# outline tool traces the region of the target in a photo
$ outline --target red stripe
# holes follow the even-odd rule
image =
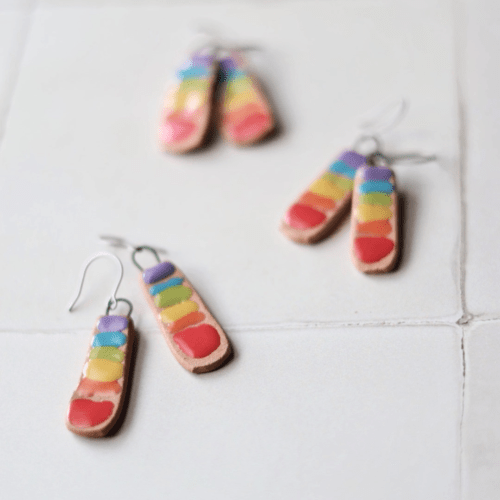
[[[294,204],[288,211],[285,216],[285,222],[291,227],[299,229],[308,229],[320,225],[326,218],[325,214],[309,206],[301,204]]]
[[[394,248],[394,242],[388,238],[380,237],[359,237],[354,240],[354,250],[355,254],[359,260],[365,263],[374,263],[379,261],[388,255]]]

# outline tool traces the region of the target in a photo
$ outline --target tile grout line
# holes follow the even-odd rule
[[[466,25],[464,13],[466,6],[462,0],[453,0],[453,22],[457,102],[458,134],[458,151],[460,214],[460,260],[459,264],[460,274],[460,282],[459,286],[462,311],[462,316],[457,323],[461,328],[461,340],[460,344],[462,372],[461,403],[459,430],[459,455],[458,459],[459,489],[459,499],[463,499],[463,480],[464,446],[463,442],[465,411],[465,396],[467,376],[465,341],[466,329],[475,319],[467,309],[466,291],[467,235],[467,208],[466,185],[467,147],[467,112],[464,80],[465,76],[464,58],[466,57],[465,47]]]
[[[224,328],[227,333],[252,332],[266,331],[273,330],[277,331],[296,330],[319,330],[331,328],[336,329],[357,327],[358,328],[375,328],[406,327],[428,327],[439,326],[458,327],[463,329],[465,325],[460,325],[459,322],[440,320],[423,321],[407,320],[396,320],[392,321],[343,322],[341,322],[294,323],[259,324],[257,325],[231,325]],[[87,328],[80,327],[76,328],[26,329],[0,329],[0,335],[5,334],[39,334],[50,335],[71,334],[88,332]],[[136,325],[137,330],[142,333],[151,334],[161,333],[159,329],[155,327],[142,328]],[[500,321],[500,317],[496,319],[480,320],[472,320],[467,326],[495,321]]]
[[[464,452],[464,445],[463,440],[464,430],[465,408],[466,377],[467,371],[465,341],[465,334],[467,326],[465,324],[461,326],[461,345],[460,343],[461,351],[462,377],[461,398],[461,408],[459,430],[459,499],[462,500],[463,496],[463,474]]]
[[[451,327],[458,327],[462,330],[466,327],[476,326],[487,323],[500,322],[500,317],[495,317],[483,319],[472,315],[467,324],[462,324],[460,319],[456,321],[450,320],[420,320],[408,319],[379,321],[339,322],[332,321],[325,322],[291,323],[284,322],[276,323],[249,324],[231,325],[225,326],[224,329],[227,333],[254,332],[274,330],[276,331],[297,330],[313,330],[350,328],[354,327],[361,328],[418,327],[446,326]],[[28,328],[18,329],[0,328],[0,335],[5,334],[24,334],[28,335],[37,334],[51,335],[70,334],[89,332],[86,327],[78,327],[66,328],[56,327],[48,329],[38,329]],[[157,327],[142,328],[136,325],[136,328],[143,333],[161,333]]]
[[[471,316],[471,319],[465,324],[461,324],[460,320],[456,321],[436,320],[403,320],[381,321],[349,322],[321,322],[299,323],[275,323],[247,325],[229,325],[223,329],[230,334],[244,332],[263,332],[271,330],[279,331],[294,330],[314,330],[352,328],[380,328],[403,327],[436,327],[440,326],[457,327],[461,329],[461,345],[464,346],[464,332],[465,328],[493,322],[500,322],[500,317],[482,319]],[[88,332],[88,329],[84,327],[64,328],[59,328],[41,329],[10,329],[6,328],[0,329],[0,335],[5,334],[24,334],[28,335],[39,334],[48,335],[75,334]],[[136,325],[136,329],[140,332],[146,334],[161,334],[160,330],[156,327],[142,328]],[[465,352],[462,352],[462,362],[465,358]]]
[[[459,432],[459,497],[462,498],[463,441],[463,427],[465,408],[466,368],[465,333],[467,326],[474,322],[475,318],[468,312],[465,287],[466,279],[467,211],[465,178],[466,168],[467,142],[467,123],[466,108],[463,91],[463,70],[461,58],[463,45],[460,27],[463,23],[463,6],[461,0],[454,0],[454,24],[455,64],[457,97],[459,153],[458,161],[459,173],[460,222],[459,265],[459,288],[462,317],[455,322],[425,320],[421,321],[408,320],[353,322],[314,322],[302,324],[285,323],[254,325],[237,325],[226,328],[229,332],[248,331],[261,331],[273,329],[285,330],[290,329],[318,329],[352,327],[428,326],[447,326],[459,325],[461,329],[462,396]],[[11,84],[8,93],[9,97],[0,137],[0,148],[2,144],[12,104],[12,100],[21,71],[22,64],[26,51],[34,13],[37,8],[36,4],[29,11],[24,29],[24,35],[19,45],[19,56],[15,65]],[[58,331],[53,330],[47,331],[31,330],[37,333],[65,333],[87,332],[87,329],[67,329]],[[15,331],[9,331],[9,333],[30,333],[30,330]],[[160,332],[155,329],[148,329],[141,332]]]
[[[475,317],[471,314],[471,319],[465,324],[461,324],[460,319],[457,321],[435,320],[403,320],[381,321],[349,322],[320,322],[298,323],[275,323],[247,325],[230,325],[223,328],[228,334],[244,332],[262,332],[272,330],[278,331],[295,330],[313,330],[351,328],[379,328],[402,327],[427,327],[440,326],[457,327],[461,329],[461,346],[464,346],[464,333],[465,329],[487,323],[496,322],[500,322],[500,316],[491,318],[483,319]],[[28,335],[39,334],[48,335],[75,334],[88,332],[88,328],[80,327],[64,329],[60,328],[40,329],[10,329],[6,328],[0,329],[0,335],[5,334],[24,334]],[[156,327],[142,328],[136,325],[138,331],[145,334],[161,334],[160,330]],[[462,352],[462,361],[465,365],[465,352]]]

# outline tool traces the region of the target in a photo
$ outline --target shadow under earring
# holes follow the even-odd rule
[[[167,94],[162,118],[159,130],[159,137],[162,148],[172,153],[186,153],[199,147],[203,144],[210,122],[213,104],[213,95],[218,66],[215,57],[215,50],[211,48],[205,48],[193,53],[177,73],[177,81],[172,85]]]
[[[80,435],[93,438],[102,437],[110,433],[115,427],[120,418],[125,402],[129,377],[129,371],[135,335],[134,325],[130,316],[132,311],[132,304],[127,299],[115,297],[123,276],[123,268],[120,260],[113,254],[105,252],[100,252],[89,259],[84,266],[81,278],[79,290],[75,299],[69,308],[71,312],[80,295],[87,268],[95,260],[100,257],[111,257],[118,263],[120,270],[119,280],[106,309],[105,315],[98,318],[93,330],[90,345],[78,386],[71,398],[66,419],[66,425],[69,430]],[[119,301],[128,304],[129,310],[126,315],[110,315],[110,310],[116,308]]]

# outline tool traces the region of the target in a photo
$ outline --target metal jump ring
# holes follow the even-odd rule
[[[390,160],[387,156],[382,153],[378,151],[376,151],[367,157],[367,164],[374,167],[386,167],[390,164]]]
[[[381,142],[379,138],[377,136],[373,135],[361,135],[355,142],[353,146],[353,150],[360,154],[363,154],[359,151],[359,147],[365,142],[371,141],[373,142],[375,146],[374,151],[370,154],[375,154],[381,150]],[[370,156],[365,154],[363,155],[366,156]]]
[[[131,312],[132,314],[133,307],[132,303],[127,299],[123,298],[116,298],[115,300],[111,299],[108,302],[108,303],[105,314],[106,316],[109,315],[110,310],[114,310],[117,306],[118,301],[119,302],[124,302],[129,306],[129,310],[126,316],[130,318]],[[113,306],[114,303],[114,308]]]
[[[161,260],[157,252],[154,248],[147,246],[138,246],[140,247],[136,247],[132,253],[132,260],[135,266],[141,271],[145,270],[140,266],[135,257],[137,252],[144,251],[142,250],[147,250],[151,252],[155,257],[158,263],[161,263]]]

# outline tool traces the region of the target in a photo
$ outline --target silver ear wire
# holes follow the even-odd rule
[[[140,247],[133,244],[124,238],[110,235],[100,235],[99,238],[101,240],[111,247],[120,248],[124,248],[129,250],[134,253]],[[166,249],[158,247],[147,247],[152,249],[156,253],[164,254],[168,253]]]
[[[216,52],[219,57],[227,57],[232,51],[247,52],[262,51],[265,49],[257,44],[249,45],[240,45],[233,40],[226,37],[221,37],[220,32],[221,30],[214,26],[200,24],[196,30],[196,36],[200,38],[204,38],[204,43],[199,42],[202,48],[207,47],[211,47]]]
[[[119,248],[124,248],[128,249],[132,251],[135,250],[136,247],[132,244],[123,238],[109,235],[100,235],[98,239],[102,240],[108,244],[109,246]]]
[[[409,153],[407,154],[398,154],[392,155],[387,157],[390,163],[394,163],[412,165],[416,165],[423,164],[429,162],[436,161],[439,157],[436,155],[425,155],[418,153]]]
[[[389,166],[391,162],[389,157],[378,151],[368,156],[367,161],[367,165],[371,166],[380,167],[387,167]]]
[[[161,260],[156,250],[153,248],[149,246],[142,246],[135,248],[132,254],[132,260],[134,264],[141,272],[144,270],[137,261],[136,258],[136,254],[141,251],[146,250],[152,253],[155,257],[158,263],[161,263]]]
[[[195,34],[197,40],[195,40],[197,46],[193,48],[198,50],[202,50],[207,47],[209,47],[216,51],[220,49],[222,45],[221,41],[217,33],[218,30],[213,27],[206,24],[201,24],[196,27]]]
[[[105,314],[106,316],[109,315],[110,310],[112,309],[116,308],[117,304],[117,302],[122,302],[126,303],[129,307],[129,311],[128,311],[127,315],[129,318],[132,312],[133,308],[133,307],[132,303],[127,299],[123,298],[116,298],[115,301],[115,307],[113,308],[112,305],[111,298],[108,302],[108,303]]]
[[[118,301],[124,301],[128,303],[130,307],[129,316],[132,310],[132,305],[127,299],[120,299],[116,297],[117,292],[123,277],[123,266],[121,261],[117,256],[112,253],[103,251],[95,254],[85,261],[80,274],[78,289],[76,295],[68,309],[71,313],[81,294],[87,270],[92,262],[102,257],[110,258],[117,263],[119,270],[118,280],[115,287],[113,289],[107,307],[107,314],[110,309],[115,309]]]
[[[382,151],[382,146],[379,134],[394,129],[403,119],[407,113],[409,104],[407,100],[402,97],[379,107],[373,117],[359,124],[359,128],[363,131],[353,145],[353,150],[368,157],[368,164],[375,166],[388,166],[394,163],[413,164],[422,164],[434,161],[438,158],[436,155],[425,155],[418,153],[396,154],[390,155]],[[374,148],[371,152],[366,151],[367,145],[371,142]],[[365,151],[361,150],[364,145]]]
[[[378,136],[374,135],[361,135],[355,142],[352,149],[358,153],[367,156],[376,154],[380,152],[382,147],[381,142]],[[362,146],[368,143],[373,145],[373,150],[370,152],[362,150]]]
[[[409,104],[405,98],[402,97],[381,106],[380,106],[376,112],[372,113],[372,117],[363,121],[359,124],[359,128],[367,134],[381,134],[393,129],[403,120],[407,113]]]

